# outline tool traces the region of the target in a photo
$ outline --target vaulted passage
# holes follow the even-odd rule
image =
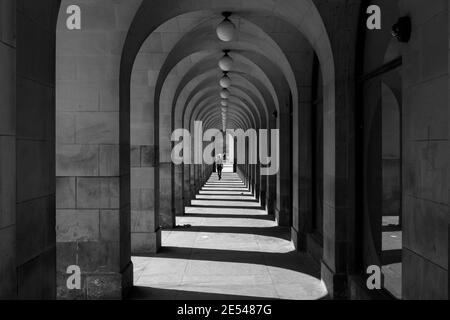
[[[220,181],[216,173],[212,175],[186,209],[186,216],[177,217],[177,228],[162,231],[163,247],[159,254],[142,257],[133,257],[135,287],[130,297],[132,299],[284,299],[306,300],[326,298],[327,294],[326,288],[320,279],[320,270],[315,262],[307,255],[297,252],[290,239],[289,228],[278,227],[273,217],[267,215],[254,195],[237,174],[224,172]]]
[[[214,297],[314,299],[448,299],[450,201],[449,0],[125,0],[0,0],[0,299],[107,299],[183,297]],[[381,9],[381,29],[369,29],[367,23],[369,6]],[[68,28],[68,9],[76,7],[81,15],[80,29]],[[69,284],[70,270],[79,270],[76,290]],[[218,179],[216,169],[224,162],[223,179]],[[377,279],[375,289],[369,288],[367,280]]]

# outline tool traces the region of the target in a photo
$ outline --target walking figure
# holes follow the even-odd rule
[[[216,158],[216,166],[218,174],[219,179],[220,181],[222,177],[223,163],[222,155],[220,153]]]

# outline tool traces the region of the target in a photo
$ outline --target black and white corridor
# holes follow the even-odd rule
[[[450,177],[450,12],[447,0],[0,0],[0,300],[255,299],[279,299],[273,303],[288,304],[295,300],[377,300],[448,300],[449,284]],[[224,161],[223,180],[218,180],[216,166]]]

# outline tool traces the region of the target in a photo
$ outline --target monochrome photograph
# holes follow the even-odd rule
[[[247,319],[281,318],[281,309],[301,308],[303,300],[321,300],[313,310],[334,300],[448,300],[449,288],[450,170],[450,14],[447,0],[0,0],[0,301],[55,301],[55,305],[75,300],[148,301],[151,310],[166,308],[168,319],[238,318]]]

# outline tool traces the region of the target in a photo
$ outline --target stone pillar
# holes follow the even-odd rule
[[[15,18],[16,1],[0,1],[0,85],[2,89],[0,92],[0,257],[0,299],[13,299],[17,298],[17,286],[16,253],[17,249],[16,238],[16,231],[17,227],[16,216],[16,113],[16,26]],[[21,17],[22,16],[18,16],[18,21]]]
[[[294,136],[293,177],[293,224],[291,232],[292,239],[297,249],[302,250],[306,250],[306,237],[307,233],[311,232],[312,218],[312,190],[313,186],[312,181],[312,142],[311,107],[311,103],[306,102],[299,104],[298,110],[294,110],[294,119],[299,119],[294,124],[294,132],[298,133]]]
[[[185,165],[187,164],[183,165],[183,200],[184,206],[188,206],[190,205],[190,201],[192,198],[192,194],[190,184],[190,165]]]
[[[103,299],[121,299],[133,284],[133,268],[130,257],[131,242],[130,223],[130,111],[119,109],[119,83],[121,51],[129,26],[141,1],[118,2],[111,0],[99,2],[84,2],[80,4],[83,15],[81,30],[66,30],[66,8],[74,2],[63,0],[61,6],[57,36],[57,91],[56,95],[57,125],[56,169],[57,181],[56,206],[58,298]],[[82,273],[82,290],[68,290],[66,285],[67,275],[66,270],[69,265],[79,265]]]
[[[195,164],[193,164],[189,166],[190,177],[189,180],[189,187],[191,191],[191,196],[190,200],[194,196],[196,191],[195,178]]]
[[[173,206],[175,214],[175,216],[182,216],[184,213],[184,202],[183,197],[184,199],[183,184],[183,165],[174,165],[173,168],[173,177],[174,175],[173,184]]]
[[[404,299],[448,299],[448,254],[449,190],[449,170],[450,166],[449,151],[449,129],[450,125],[449,110],[449,33],[449,1],[418,2],[400,1],[400,15],[410,15],[413,29],[410,42],[403,47],[403,137],[402,141],[403,153],[402,165],[403,169],[403,215],[402,219],[403,239],[403,251],[402,294]]]
[[[159,211],[160,223],[163,228],[173,228],[175,225],[175,217],[173,203],[172,184],[173,174],[173,165],[171,157],[171,149],[172,145],[170,138],[172,133],[171,118],[171,108],[168,107],[168,103],[164,100],[160,101],[159,114],[159,194]]]
[[[330,296],[336,299],[347,297],[347,275],[355,271],[355,162],[354,111],[356,107],[355,100],[355,52],[360,9],[360,1],[352,0],[335,6],[327,5],[319,9],[324,12],[334,12],[333,16],[328,15],[324,22],[327,28],[333,57],[327,56],[325,52],[318,52],[323,78],[324,124],[324,187],[323,216],[324,220],[323,255],[321,272],[323,280],[327,287]]]
[[[149,66],[151,62],[151,58],[149,46],[144,44],[137,56],[131,74],[130,99],[130,118],[131,166],[131,246],[132,254],[141,255],[155,253],[161,248],[161,235],[158,205],[159,195],[157,178],[159,159],[159,149],[154,132],[159,127],[155,120],[153,96],[150,92],[150,88],[153,84],[154,79],[149,74]]]
[[[173,164],[165,162],[164,163],[160,162],[159,167],[159,216],[161,227],[166,228],[173,228],[175,225],[175,217],[173,208],[172,203],[172,168]]]
[[[54,299],[56,295],[56,280],[55,205],[54,157],[55,147],[55,107],[54,103],[55,89],[55,32],[58,7],[57,3],[18,2],[9,0],[0,2],[0,84],[2,88],[0,93],[0,210],[0,297],[26,299]]]
[[[277,194],[275,213],[278,224],[280,226],[291,227],[291,210],[292,206],[291,193],[291,181],[292,175],[290,161],[291,163],[291,147],[290,143],[291,139],[291,135],[290,128],[292,119],[290,113],[280,112],[278,116],[278,128],[280,128],[280,140],[279,147],[280,157],[279,171],[277,175],[276,188],[276,196]]]
[[[259,200],[262,208],[267,209],[267,201],[266,197],[267,189],[267,185],[268,177],[266,176],[261,175],[260,178],[260,196]]]
[[[311,99],[312,89],[310,85],[313,78],[311,67],[300,75],[297,75],[297,79],[299,91],[298,107],[293,109],[293,119],[292,128],[293,132],[292,161],[292,220],[291,237],[297,250],[306,250],[306,235],[312,231],[312,211],[313,207],[312,203],[313,175],[312,156],[313,158],[313,141],[312,130],[313,130],[311,109],[312,105]],[[302,55],[302,59],[313,64],[312,52],[306,50]]]
[[[259,165],[255,165],[255,173],[256,171],[255,180],[255,195],[257,200],[260,201],[261,197],[261,180],[260,171],[260,167]]]
[[[151,145],[140,145],[131,147],[131,248],[132,254],[150,254],[155,253],[161,248],[161,232],[159,220],[159,216],[156,211],[155,204],[155,194],[154,185],[157,150],[155,146]]]
[[[277,175],[271,175],[267,177],[268,185],[268,191],[267,189],[266,194],[267,210],[269,215],[271,215],[275,216],[275,210],[277,195]]]

